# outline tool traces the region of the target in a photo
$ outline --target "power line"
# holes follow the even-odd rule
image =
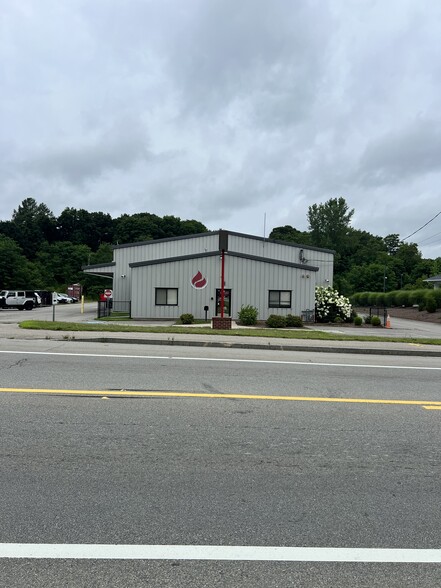
[[[441,235],[441,232],[439,232],[422,240],[417,244],[419,245],[439,235]]]
[[[409,238],[424,228],[434,220],[441,214],[441,211],[440,211],[432,218],[422,226],[412,233],[402,239],[403,241]]]

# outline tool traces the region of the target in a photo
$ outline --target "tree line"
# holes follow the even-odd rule
[[[66,291],[67,285],[73,283],[82,283],[86,294],[94,295],[110,284],[105,278],[84,274],[81,268],[86,265],[110,262],[113,258],[112,245],[187,235],[206,232],[207,228],[201,223],[195,220],[183,220],[174,216],[161,217],[148,213],[124,214],[115,219],[103,212],[89,212],[85,210],[66,207],[57,218],[45,204],[38,204],[34,198],[26,198],[13,213],[11,220],[0,221],[0,289],[16,288]]]
[[[13,213],[11,220],[0,221],[0,288],[5,289],[20,288],[64,291],[69,283],[82,283],[87,294],[94,295],[109,284],[105,278],[84,274],[81,266],[113,261],[112,245],[195,234],[208,231],[200,221],[184,220],[174,216],[161,217],[147,212],[122,215],[114,219],[110,214],[66,207],[57,218],[45,204],[36,202],[34,198],[26,198]],[[335,250],[334,283],[337,290],[346,296],[365,291],[378,292],[429,287],[423,279],[441,273],[441,258],[424,260],[415,243],[404,243],[396,233],[382,237],[351,227],[354,209],[350,209],[345,198],[330,198],[326,203],[309,206],[307,213],[308,231],[301,231],[289,225],[273,228],[269,238]]]
[[[384,237],[374,235],[366,231],[356,229],[351,226],[351,221],[355,211],[349,208],[348,204],[343,197],[329,199],[325,204],[315,204],[309,207],[307,214],[309,231],[300,231],[289,225],[274,228],[270,234],[270,238],[335,250],[334,269],[334,286],[343,295],[350,296],[358,292],[387,292],[402,289],[409,290],[432,287],[423,281],[431,276],[441,274],[441,258],[431,259],[423,259],[416,243],[404,243],[397,234],[390,234]]]

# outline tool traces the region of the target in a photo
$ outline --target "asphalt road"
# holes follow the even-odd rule
[[[104,345],[49,341],[0,341],[0,387],[12,391],[0,393],[0,543],[54,545],[80,544],[222,546],[232,548],[232,561],[169,559],[59,559],[0,558],[0,585],[12,586],[244,586],[433,587],[441,584],[441,563],[396,563],[391,554],[389,563],[247,561],[235,560],[235,546],[250,546],[438,550],[441,544],[440,475],[441,390],[439,385],[440,359],[305,354],[239,350]],[[54,395],[20,392],[24,388],[55,390]],[[90,391],[85,395],[65,395],[69,391]],[[148,391],[159,396],[141,396]]]

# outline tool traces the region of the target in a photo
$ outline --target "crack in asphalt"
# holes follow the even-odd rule
[[[24,358],[17,360],[17,361],[5,366],[3,369],[5,369],[9,370],[15,367],[22,367],[28,360],[28,358]]]

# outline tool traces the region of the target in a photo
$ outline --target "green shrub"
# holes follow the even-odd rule
[[[371,318],[371,325],[375,327],[377,327],[381,326],[381,320],[379,316],[373,315]]]
[[[353,309],[352,309],[350,317],[348,319],[344,322],[353,323],[355,318],[358,316],[356,311]]]
[[[363,294],[364,293],[355,293],[350,297],[350,301],[353,306],[361,306],[363,303],[361,301]]]
[[[409,291],[409,301],[410,305],[414,305],[422,303],[424,303],[426,298],[427,290],[423,289],[417,289]]]
[[[386,297],[385,293],[378,293],[376,297],[376,306],[380,307],[384,307],[386,304]]]
[[[243,305],[238,313],[238,318],[241,324],[251,326],[249,325],[254,325],[257,323],[258,313],[258,309],[250,305]]]
[[[267,327],[272,328],[283,328],[287,326],[287,324],[285,316],[271,314],[266,321],[266,323]]]
[[[367,298],[367,305],[372,306],[376,306],[377,304],[377,297],[378,293],[374,292],[369,292]]]
[[[369,292],[361,292],[359,296],[359,305],[361,306],[365,306],[369,304]]]
[[[430,294],[426,296],[426,308],[427,312],[432,313],[436,312],[437,308],[437,302],[435,297],[431,292]]]
[[[406,290],[403,289],[398,292],[395,298],[397,306],[402,306],[406,307],[410,305],[410,302],[409,297],[410,291]]]
[[[437,304],[437,308],[441,308],[441,288],[437,288],[430,291],[430,295],[431,293],[433,295],[435,299]]]
[[[354,325],[357,326],[361,326],[363,321],[362,317],[358,316],[357,315],[354,319]]]
[[[395,306],[397,304],[396,299],[396,298],[398,291],[393,291],[386,293],[384,296],[384,306],[389,307]]]
[[[286,326],[289,327],[302,328],[303,326],[303,322],[301,317],[296,315],[288,314],[286,317]]]
[[[192,314],[188,313],[183,313],[185,314],[180,315],[180,319],[182,324],[193,324],[194,322],[194,317]]]
[[[323,287],[317,286],[315,290],[315,316],[317,322],[332,322],[336,316],[338,316],[345,319],[350,317],[352,308],[348,298],[339,294],[338,291],[330,287]]]
[[[367,315],[368,316],[365,316],[364,320],[365,324],[371,324],[371,316]]]
[[[340,316],[336,316],[333,320],[332,322],[335,323],[342,323],[343,321],[341,317]]]

